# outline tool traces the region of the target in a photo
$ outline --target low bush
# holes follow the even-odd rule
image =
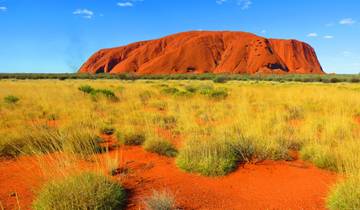
[[[186,171],[191,172],[199,173],[206,176],[222,176],[227,174],[235,169],[238,161],[238,157],[233,148],[230,144],[223,140],[213,139],[204,140],[202,139],[193,139],[187,141],[179,151],[179,153],[176,159],[176,163],[178,167]]]
[[[174,95],[179,92],[179,89],[178,89],[174,87],[165,87],[167,88],[163,88],[161,91],[161,93],[170,95]]]
[[[87,94],[89,94],[93,97],[94,101],[98,95],[102,95],[106,97],[107,99],[114,100],[114,101],[118,100],[118,98],[114,92],[114,91],[107,89],[95,89],[92,87],[88,85],[83,85],[78,88],[79,90]]]
[[[142,104],[146,105],[150,99],[151,99],[152,95],[150,91],[144,91],[140,93],[139,96],[140,100],[142,103]]]
[[[115,132],[115,128],[110,125],[104,125],[101,129],[100,131],[102,134],[111,135]]]
[[[191,93],[195,93],[199,90],[195,87],[190,85],[186,86],[185,87],[186,91],[190,92]]]
[[[85,129],[81,129],[83,130],[79,131],[75,129],[67,129],[67,130],[63,132],[64,137],[63,138],[62,148],[65,152],[82,156],[86,157],[86,156],[94,154],[104,152],[102,151],[107,149],[105,148],[101,148],[99,142],[100,144],[101,140],[96,134],[96,133],[91,130]]]
[[[177,152],[177,151],[174,147],[169,141],[159,138],[153,138],[151,139],[147,139],[144,144],[144,149],[147,151],[161,155],[172,157],[176,156]]]
[[[228,91],[225,89],[220,88],[216,88],[216,89],[211,86],[203,86],[202,88],[201,86],[199,93],[213,99],[224,99],[228,97]]]
[[[107,98],[111,100],[118,100],[118,98],[112,90],[104,89],[97,89],[96,91],[95,89],[95,94],[101,94]]]
[[[360,209],[360,175],[353,175],[342,181],[340,182],[335,185],[330,192],[330,194],[328,198],[327,199],[327,208],[331,210],[356,210]]]
[[[18,97],[11,95],[7,95],[9,96],[4,97],[4,102],[8,104],[16,104],[20,99]]]
[[[89,94],[94,91],[96,90],[92,87],[88,85],[83,85],[78,88],[81,92],[88,94]]]
[[[5,134],[0,136],[0,157],[10,158],[14,158],[20,155],[22,150],[26,145],[26,141],[25,143],[24,139],[9,134]]]
[[[131,145],[133,146],[138,145],[142,145],[145,141],[145,135],[143,133],[139,133],[129,132],[124,134],[123,132],[117,132],[116,135],[118,139],[122,144],[127,145]]]
[[[170,193],[166,191],[153,191],[152,195],[151,195],[144,200],[144,205],[146,210],[173,210],[176,208],[175,204],[175,200],[174,196]]]
[[[305,145],[300,151],[300,155],[301,159],[309,161],[316,165],[317,167],[330,170],[337,171],[338,169],[337,159],[336,156],[335,151],[332,151],[331,149],[324,145],[319,145],[313,144],[315,145]]]
[[[216,89],[214,90],[208,94],[209,97],[215,99],[224,99],[228,97],[228,92],[226,90],[220,89]]]
[[[34,210],[45,210],[49,209],[66,210],[71,209],[75,210],[92,209],[123,209],[126,201],[126,193],[123,187],[105,176],[87,172],[76,175],[73,175],[62,180],[51,181],[40,190],[32,206]]]
[[[225,76],[216,76],[213,80],[214,83],[226,83],[228,80],[229,79]]]

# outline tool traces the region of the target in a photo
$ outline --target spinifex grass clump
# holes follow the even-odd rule
[[[167,88],[163,88],[161,91],[161,93],[170,95],[174,95],[178,93],[179,91],[180,90],[174,87],[165,87]]]
[[[337,171],[338,169],[336,153],[337,152],[333,150],[332,151],[330,147],[326,146],[322,146],[318,144],[315,144],[311,145],[307,145],[302,148],[300,152],[300,155],[303,160],[307,160],[315,164],[317,167],[330,170]]]
[[[145,134],[141,133],[143,132],[129,131],[119,131],[115,133],[119,142],[125,145],[131,145],[133,146],[138,145],[142,145],[145,141]]]
[[[85,157],[89,155],[90,155],[103,152],[107,148],[102,148],[99,143],[101,143],[101,140],[92,130],[86,129],[81,130],[81,132],[73,129],[69,129],[64,132],[64,140],[62,143],[62,151],[73,154],[79,155]]]
[[[208,97],[212,99],[218,99],[216,100],[225,99],[228,97],[228,91],[226,89],[222,88],[215,88],[212,86],[204,86],[200,87],[200,94],[201,94]]]
[[[84,86],[80,86],[78,89],[83,92],[89,94],[95,90],[94,88],[88,85],[82,85]]]
[[[341,181],[333,187],[328,198],[327,199],[327,207],[331,210],[355,210],[360,209],[360,176],[359,174],[357,175],[352,175],[344,180]]]
[[[170,157],[172,157],[176,156],[177,152],[177,151],[172,144],[168,141],[159,137],[158,138],[154,137],[147,139],[144,144],[144,149],[147,151]]]
[[[11,95],[7,95],[9,96],[4,97],[4,102],[8,104],[16,104],[20,99],[18,97]]]
[[[100,131],[102,134],[111,135],[115,132],[116,129],[111,125],[109,124],[104,124],[100,130]]]
[[[108,99],[115,101],[119,100],[118,99],[118,98],[114,92],[114,91],[107,89],[95,89],[92,87],[88,85],[83,85],[78,88],[79,90],[87,94],[89,94],[93,97],[94,101],[99,95],[103,95],[104,96]]]
[[[105,176],[87,172],[67,177],[62,180],[58,180],[52,181],[44,186],[39,192],[32,206],[34,210],[46,210],[50,209],[65,210],[74,209],[72,210],[95,209],[123,209],[126,199],[126,194],[124,188],[120,185],[111,180]]]
[[[174,195],[167,191],[153,191],[152,195],[148,196],[144,201],[145,209],[148,210],[174,210],[176,207]]]
[[[234,149],[229,143],[222,139],[191,139],[186,142],[180,150],[178,155],[176,159],[176,164],[182,169],[186,171],[191,172],[199,173],[206,176],[222,176],[227,174],[235,169],[238,161],[238,157],[236,154]]]

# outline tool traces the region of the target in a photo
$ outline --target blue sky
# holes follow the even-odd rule
[[[0,0],[0,72],[75,72],[80,65],[93,53],[101,48],[120,46],[136,41],[157,38],[174,33],[191,30],[226,30],[245,31],[271,38],[291,38],[305,41],[314,47],[321,63],[326,72],[347,73],[360,73],[360,0],[354,0],[185,0]]]

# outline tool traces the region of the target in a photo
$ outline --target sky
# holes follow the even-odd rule
[[[0,0],[0,73],[9,72],[46,73],[75,72],[87,58],[99,49],[125,45],[137,41],[153,39],[179,32],[193,30],[221,30],[244,31],[270,38],[276,38],[295,39],[307,42],[315,48],[320,62],[327,73],[351,74],[360,73],[360,0],[354,0],[184,0]]]

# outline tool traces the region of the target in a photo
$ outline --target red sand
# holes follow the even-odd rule
[[[250,74],[259,73],[274,73],[281,74],[286,73],[309,74],[322,74],[324,73],[313,48],[309,44],[295,40],[291,40],[269,39],[249,33],[241,32],[219,31],[192,31],[172,35],[155,40],[145,41],[135,43],[120,47],[108,49],[103,49],[97,52],[80,68],[79,72],[84,73],[110,73],[161,74],[192,73],[246,73]]]
[[[324,200],[330,187],[337,179],[336,174],[316,168],[301,161],[281,162],[268,161],[258,164],[248,164],[240,167],[234,172],[225,177],[211,178],[183,172],[176,167],[173,159],[160,156],[146,152],[140,147],[126,147],[110,153],[114,156],[116,152],[122,153],[123,162],[130,171],[125,177],[119,175],[113,178],[124,183],[125,187],[131,190],[129,209],[141,209],[141,202],[153,189],[168,190],[175,194],[178,206],[183,209],[277,209],[324,209]],[[41,184],[40,172],[29,158],[21,158],[16,161],[6,160],[0,161],[0,199],[5,209],[16,209],[16,197],[9,196],[13,192],[17,192],[21,209],[29,209],[33,198],[33,190]]]

